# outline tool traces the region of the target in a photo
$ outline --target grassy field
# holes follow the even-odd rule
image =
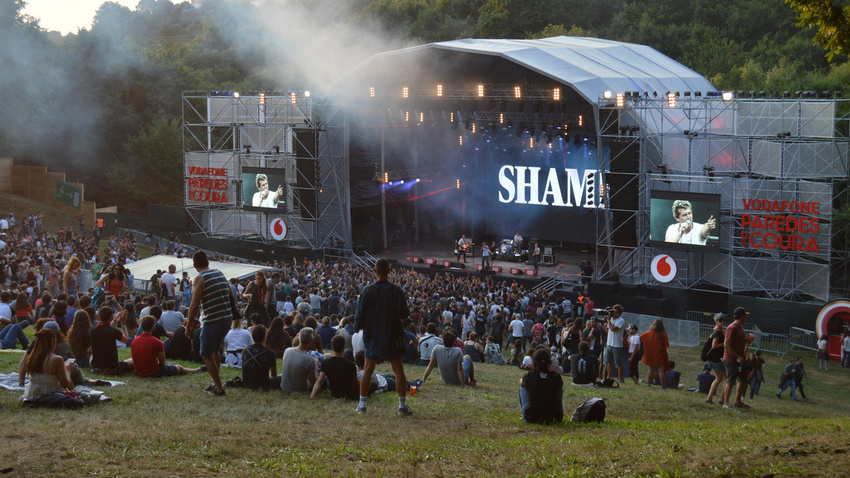
[[[326,476],[713,476],[848,476],[850,472],[850,402],[847,398],[850,372],[834,364],[829,372],[819,371],[813,355],[806,353],[809,403],[773,396],[782,360],[767,355],[766,382],[749,410],[734,410],[704,403],[705,395],[626,384],[621,389],[594,389],[566,385],[563,401],[567,414],[592,395],[607,399],[607,417],[604,424],[544,426],[524,425],[520,416],[516,389],[522,371],[508,366],[477,365],[478,387],[470,390],[442,385],[435,375],[408,402],[416,413],[411,417],[397,417],[394,393],[370,397],[368,414],[353,414],[354,403],[331,400],[325,391],[313,402],[308,397],[233,390],[224,397],[209,397],[200,391],[209,382],[207,373],[160,379],[122,378],[128,385],[104,389],[116,402],[73,411],[22,408],[17,402],[18,392],[0,392],[0,420],[3,424],[0,468],[14,467],[9,476]],[[678,362],[686,386],[695,386],[699,349],[671,348],[671,358]],[[20,353],[1,353],[0,372],[14,372]],[[410,378],[421,378],[424,367],[406,367]],[[225,379],[237,375],[236,369],[224,369]]]

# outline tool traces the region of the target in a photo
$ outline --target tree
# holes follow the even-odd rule
[[[814,38],[815,43],[822,45],[827,51],[827,57],[831,62],[837,54],[850,54],[850,4],[845,1],[823,0],[785,0],[796,13],[797,27],[817,28]]]

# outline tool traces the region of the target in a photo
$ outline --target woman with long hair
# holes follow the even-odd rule
[[[578,353],[578,346],[584,337],[583,333],[584,323],[583,319],[577,317],[574,321],[572,326],[568,329],[567,333],[565,346],[567,349],[567,356]]]
[[[126,286],[126,278],[123,267],[119,264],[115,264],[108,268],[106,273],[96,282],[96,286],[103,289],[117,299]]]
[[[277,358],[281,358],[286,349],[291,346],[292,341],[291,337],[284,328],[284,319],[281,317],[276,317],[271,322],[266,334],[266,346],[274,352]]]
[[[33,307],[28,301],[26,292],[22,289],[18,293],[13,308],[15,312],[15,319],[23,328],[35,322]]]
[[[541,424],[560,423],[563,419],[563,381],[559,373],[550,372],[551,354],[547,347],[538,347],[534,353],[531,371],[524,375],[521,380],[519,393],[523,420],[527,423],[537,423]]]
[[[644,347],[644,353],[643,362],[648,368],[648,374],[647,378],[648,386],[652,384],[654,377],[657,376],[662,388],[665,386],[665,381],[666,367],[669,360],[667,352],[669,345],[668,337],[663,323],[661,319],[656,319],[651,325],[650,330],[640,335],[640,340]]]
[[[253,313],[259,314],[261,320],[259,323],[267,327],[268,323],[268,312],[265,305],[268,301],[269,288],[263,271],[257,271],[255,275],[255,280],[250,282],[246,287],[242,295],[245,298],[249,300],[245,316],[250,317]]]
[[[30,380],[27,384],[24,394],[24,399],[38,403],[44,402],[47,397],[56,394],[64,394],[65,391],[73,388],[69,373],[73,367],[73,363],[65,364],[61,356],[54,353],[57,345],[57,333],[50,329],[44,328],[35,334],[35,339],[31,350],[26,358],[25,371]]]
[[[89,331],[91,327],[91,320],[88,313],[84,310],[79,310],[75,313],[72,325],[68,331],[68,343],[79,367],[88,367],[90,358],[90,349],[91,345]]]
[[[78,293],[78,277],[82,272],[80,259],[74,255],[69,260],[64,270],[62,279],[63,291],[66,295],[72,295],[76,296]]]

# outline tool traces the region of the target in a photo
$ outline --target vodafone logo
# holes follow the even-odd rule
[[[669,282],[674,279],[677,273],[677,267],[675,261],[670,256],[662,254],[657,256],[652,260],[651,267],[651,271],[654,278],[660,282],[665,283]]]
[[[270,222],[269,229],[271,236],[276,240],[281,240],[285,238],[287,234],[288,230],[287,226],[283,219],[279,218],[275,218]]]

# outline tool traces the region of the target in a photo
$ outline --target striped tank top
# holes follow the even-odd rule
[[[203,322],[207,323],[223,319],[232,320],[232,315],[230,301],[230,288],[227,280],[219,270],[213,269],[209,269],[200,273],[200,276],[203,282],[203,295],[201,304],[203,309]]]

